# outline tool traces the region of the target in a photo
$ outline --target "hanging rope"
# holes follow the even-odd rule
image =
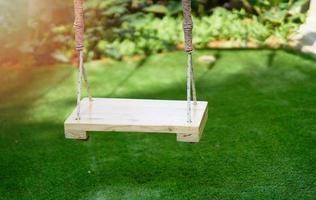
[[[77,87],[77,119],[80,120],[80,107],[81,95],[82,83],[82,79],[85,79],[84,80],[89,98],[90,101],[92,101],[92,97],[90,92],[90,88],[87,77],[86,71],[84,67],[83,60],[84,39],[84,10],[83,8],[84,0],[74,0],[74,16],[75,14],[74,27],[75,35],[76,49],[79,55],[79,69]]]
[[[193,98],[193,102],[195,106],[197,104],[197,100],[196,91],[194,73],[192,59],[192,52],[189,57],[190,57],[190,62],[191,76],[190,74],[191,78],[192,92]]]
[[[183,25],[185,45],[185,50],[188,55],[188,60],[187,67],[188,65],[187,78],[187,119],[188,123],[192,123],[191,116],[191,91],[193,98],[194,103],[195,105],[197,100],[196,95],[196,91],[195,87],[194,74],[192,64],[192,53],[193,49],[192,40],[192,35],[193,23],[191,13],[191,0],[182,0],[183,14],[184,18]],[[77,88],[77,119],[80,120],[80,106],[82,83],[83,77],[86,85],[90,101],[92,100],[89,86],[83,62],[84,35],[84,11],[83,6],[84,0],[74,0],[74,8],[75,18],[74,27],[75,33],[76,49],[79,55],[79,70]]]
[[[90,87],[87,77],[86,69],[85,68],[83,64],[82,70],[83,76],[85,83],[85,87],[86,85],[87,92],[89,99],[90,103],[92,100],[92,96],[90,91]]]
[[[185,43],[185,51],[188,52],[192,52],[193,49],[192,44],[192,35],[193,23],[191,13],[191,0],[182,0],[183,14],[184,19],[183,24],[184,35]]]
[[[183,22],[183,26],[185,45],[185,51],[186,51],[188,55],[188,59],[187,66],[188,66],[187,73],[187,122],[190,123],[192,122],[191,117],[191,99],[192,101],[191,94],[191,90],[192,92],[193,100],[195,105],[197,100],[196,95],[196,90],[195,85],[194,74],[192,64],[192,50],[193,52],[192,36],[193,24],[191,10],[191,0],[182,0],[183,14],[184,19]]]
[[[188,66],[187,73],[187,122],[190,123],[192,122],[191,117],[191,69],[192,65],[191,67],[192,54],[190,51],[188,54],[188,61],[187,68]]]
[[[74,13],[75,17],[74,24],[75,38],[76,46],[76,50],[80,52],[81,51],[83,50],[84,46],[83,41],[84,43],[84,13],[83,6],[84,0],[74,0]]]
[[[81,95],[82,81],[82,77],[83,61],[83,51],[79,51],[79,71],[78,75],[77,90],[77,120],[80,120],[80,107]]]

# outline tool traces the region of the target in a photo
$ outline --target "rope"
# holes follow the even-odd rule
[[[192,37],[193,23],[191,11],[191,0],[182,0],[183,14],[184,19],[183,22],[183,26],[185,45],[185,52],[186,50],[188,56],[187,67],[187,121],[188,123],[192,123],[192,118],[191,113],[192,115],[191,102],[192,98],[191,97],[191,93],[192,91],[193,101],[194,101],[193,105],[197,105],[196,89],[195,84],[193,67],[192,56],[193,47],[192,42]]]
[[[187,70],[187,122],[190,123],[192,122],[191,115],[191,89],[194,103],[195,106],[197,104],[196,91],[194,78],[194,74],[192,64],[192,53],[193,49],[192,40],[192,35],[193,23],[191,13],[191,0],[182,0],[183,12],[184,19],[183,23],[183,27],[185,44],[185,50],[188,55]],[[76,49],[79,53],[79,69],[77,87],[77,119],[80,120],[80,103],[81,99],[82,79],[84,79],[89,97],[90,102],[92,100],[90,91],[90,87],[87,78],[86,73],[83,62],[84,37],[84,13],[83,6],[84,0],[74,0],[74,10],[75,16],[74,27],[75,33]]]
[[[74,16],[75,14],[74,27],[75,35],[76,47],[77,51],[82,51],[84,47],[84,10],[83,8],[84,0],[74,0]]]
[[[74,15],[75,13],[74,28],[75,33],[76,49],[78,53],[79,51],[79,69],[77,87],[77,120],[80,120],[80,104],[81,98],[82,80],[84,80],[87,91],[87,93],[89,97],[89,101],[92,102],[92,98],[90,90],[90,86],[88,81],[86,72],[83,61],[84,38],[84,7],[83,9],[84,0],[74,0]]]
[[[192,81],[191,74],[191,70],[192,72],[191,68],[192,54],[191,52],[188,52],[188,59],[187,68],[188,66],[187,73],[187,122],[190,123],[192,122],[191,117],[191,79]]]
[[[192,58],[192,54],[191,52],[190,59],[190,63],[191,73],[191,77],[192,93],[194,105],[197,105],[197,101],[196,90],[195,81],[195,77],[193,67]]]
[[[184,19],[183,24],[184,35],[185,43],[185,51],[187,52],[191,52],[193,51],[192,40],[192,34],[193,24],[191,12],[191,0],[182,0],[183,14]]]
[[[81,51],[83,50],[79,51],[79,71],[78,75],[77,90],[77,120],[80,120],[80,106],[81,96],[82,80],[83,58],[83,51]]]
[[[83,75],[83,76],[85,83],[85,87],[86,85],[87,92],[89,99],[90,103],[92,101],[92,97],[90,89],[90,85],[87,78],[86,70],[84,66],[84,64],[82,69]]]

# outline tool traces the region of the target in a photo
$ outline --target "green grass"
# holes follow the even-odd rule
[[[1,68],[0,108],[0,199],[201,199],[315,199],[316,193],[316,61],[297,53],[280,50],[207,50],[194,53],[196,57],[206,54],[215,54],[218,58],[217,62],[211,66],[198,63],[195,58],[198,99],[209,101],[209,119],[201,141],[197,144],[177,143],[175,134],[162,134],[92,133],[88,141],[65,140],[63,133],[63,121],[75,106],[75,68],[67,66],[41,67],[26,69]],[[185,99],[186,58],[183,52],[151,56],[140,62],[115,62],[111,64],[104,64],[97,62],[87,64],[88,71],[94,97],[118,97],[164,99]]]

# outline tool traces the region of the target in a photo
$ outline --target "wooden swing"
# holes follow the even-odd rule
[[[75,21],[74,26],[75,30],[76,48],[79,55],[79,69],[77,87],[77,106],[70,116],[66,120],[64,124],[65,132],[65,137],[71,139],[87,139],[87,131],[108,131],[131,132],[166,133],[173,133],[177,134],[177,141],[188,142],[199,142],[201,136],[207,120],[207,102],[203,101],[197,101],[192,63],[192,35],[193,23],[191,15],[191,0],[182,0],[184,20],[183,24],[185,44],[185,50],[188,54],[187,73],[187,101],[165,100],[117,99],[105,98],[92,98],[83,61],[83,55],[84,15],[83,6],[84,0],[74,0]],[[82,81],[84,81],[86,86],[87,92],[89,97],[81,100],[81,95]],[[190,97],[192,92],[193,99]]]

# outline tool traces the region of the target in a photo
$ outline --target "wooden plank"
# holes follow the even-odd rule
[[[207,118],[207,102],[198,101],[196,105],[192,104],[192,123],[187,123],[187,117],[186,113],[187,105],[187,101],[163,100],[147,100],[127,99],[93,98],[92,103],[86,98],[81,101],[81,116],[80,120],[76,120],[76,108],[70,115],[65,122],[65,134],[66,138],[75,139],[87,139],[86,131],[108,131],[131,132],[165,133],[177,133],[177,141],[192,142],[198,142],[203,131]]]
[[[181,133],[177,134],[177,141],[186,142],[199,142],[199,141],[201,137],[207,121],[208,115],[208,108],[206,107],[205,111],[199,126],[199,132],[197,134],[185,133]]]

